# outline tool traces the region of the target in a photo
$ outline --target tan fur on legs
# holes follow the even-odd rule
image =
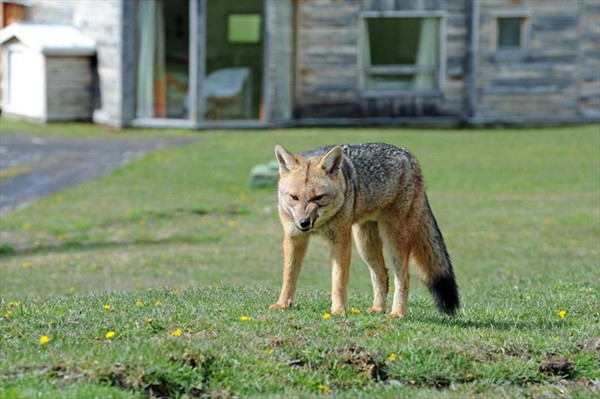
[[[390,316],[395,317],[402,317],[406,315],[409,290],[410,277],[409,272],[409,258],[408,251],[399,247],[392,250],[394,253],[393,257],[394,271],[394,294],[391,313]]]
[[[280,296],[278,301],[269,307],[273,309],[291,308],[296,289],[297,282],[299,275],[300,269],[305,255],[309,240],[307,236],[292,236],[285,234],[283,243],[284,249],[284,259],[283,282]]]
[[[351,250],[351,240],[350,227],[347,234],[341,233],[332,245],[331,259],[332,273],[332,305],[331,310],[332,314],[345,314],[345,310],[348,302],[348,285],[350,268]]]
[[[395,317],[402,317],[406,315],[409,290],[410,276],[409,272],[410,246],[411,236],[410,229],[412,226],[410,221],[397,215],[397,210],[393,217],[381,222],[385,240],[391,256],[394,268],[394,290],[392,308],[390,316]],[[397,220],[401,220],[400,224]]]
[[[388,274],[383,255],[383,245],[379,233],[377,222],[373,221],[369,221],[362,224],[353,226],[353,233],[356,245],[359,253],[369,268],[370,272],[373,289],[373,306],[366,311],[370,312],[385,312],[388,289]]]

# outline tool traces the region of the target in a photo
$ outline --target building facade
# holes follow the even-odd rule
[[[451,124],[600,122],[600,3],[596,0],[151,0],[117,0],[89,1],[29,0],[26,20],[36,23],[72,24],[97,43],[94,61],[93,121],[114,126],[178,126],[192,128],[284,126],[288,125],[381,123],[386,124]]]

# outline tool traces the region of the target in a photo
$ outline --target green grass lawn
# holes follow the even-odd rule
[[[196,132],[193,145],[152,153],[100,180],[58,193],[25,209],[2,217],[0,231],[0,397],[253,397],[257,396],[416,397],[590,397],[600,393],[600,126],[508,130],[304,129],[260,131]],[[416,278],[412,281],[408,316],[399,320],[365,313],[372,296],[368,269],[354,253],[350,289],[350,307],[357,310],[344,317],[323,318],[330,307],[328,246],[318,238],[312,241],[301,275],[295,308],[286,312],[267,309],[277,298],[281,280],[281,236],[274,188],[253,189],[248,185],[251,166],[272,160],[276,142],[296,152],[324,144],[380,140],[410,149],[419,159],[427,181],[429,198],[453,260],[463,305],[454,319],[437,313],[428,292]],[[160,135],[162,131],[109,133],[99,128],[74,124],[65,125],[69,135],[99,136],[116,134],[136,136]],[[36,134],[61,134],[53,127],[2,124],[4,131],[32,131]]]

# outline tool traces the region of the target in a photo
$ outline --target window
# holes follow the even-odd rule
[[[528,46],[528,40],[530,33],[530,20],[526,10],[509,10],[507,11],[501,11],[492,13],[493,18],[492,33],[491,37],[492,41],[492,48],[502,55],[504,53],[508,55],[524,53]]]
[[[520,17],[499,17],[497,20],[497,49],[518,49],[522,47],[523,41],[523,32],[524,18]]]
[[[434,90],[440,87],[440,17],[435,17],[385,16],[383,17],[367,17],[363,18],[362,41],[363,73],[363,86],[366,91],[374,91]]]
[[[228,18],[228,29],[227,34],[229,43],[236,43],[253,44],[260,43],[261,37],[261,15],[257,14],[231,14]]]

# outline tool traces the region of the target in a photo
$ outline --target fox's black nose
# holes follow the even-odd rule
[[[311,224],[310,219],[307,218],[305,219],[300,220],[300,227],[302,230],[306,230],[310,228],[311,226]]]

